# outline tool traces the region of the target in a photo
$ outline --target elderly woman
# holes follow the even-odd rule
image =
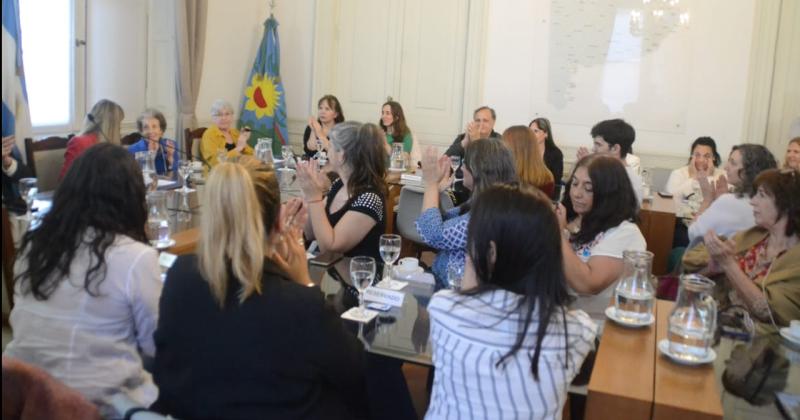
[[[723,274],[730,288],[727,298],[731,303],[745,306],[756,319],[774,327],[787,326],[792,319],[800,319],[800,302],[797,298],[800,294],[800,176],[797,171],[772,169],[762,172],[753,183],[756,193],[750,200],[755,221],[755,226],[734,236],[732,240],[725,240],[712,231],[705,234],[705,247],[701,246],[685,255],[683,260],[685,268],[689,271],[701,270],[705,275]]]
[[[202,137],[200,147],[200,154],[209,167],[214,167],[222,160],[237,156],[244,154],[249,155],[253,155],[253,148],[247,144],[250,136],[250,128],[244,127],[241,133],[234,126],[234,112],[230,103],[223,100],[217,100],[212,104],[211,111],[213,123],[205,132]]]
[[[720,235],[729,236],[736,232],[752,227],[755,223],[749,199],[755,194],[754,181],[757,175],[763,171],[777,167],[776,161],[771,152],[762,145],[750,144],[742,144],[733,147],[725,167],[726,177],[721,176],[715,184],[711,184],[704,178],[698,179],[702,191],[703,201],[695,221],[689,226],[688,233],[691,247],[701,240],[710,229]],[[733,185],[734,193],[728,193],[728,185]]]
[[[124,112],[120,105],[112,101],[106,99],[102,99],[95,104],[86,116],[81,132],[76,136],[69,140],[65,153],[65,159],[62,168],[60,172],[59,179],[63,178],[75,159],[79,156],[86,150],[99,142],[106,142],[118,145],[120,144],[120,127],[121,123],[124,118]]]
[[[156,153],[155,162],[155,169],[157,174],[163,175],[169,172],[175,173],[180,163],[179,155],[174,141],[163,137],[167,124],[165,117],[160,111],[153,109],[146,109],[139,117],[136,122],[138,130],[142,136],[140,140],[132,145],[128,146],[128,151],[134,154],[138,152],[150,151]]]
[[[797,171],[800,170],[800,137],[796,137],[789,141],[786,153],[783,167],[786,169],[793,169]]]

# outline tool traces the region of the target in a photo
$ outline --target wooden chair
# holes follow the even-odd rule
[[[31,169],[32,173],[38,180],[38,187],[39,191],[50,191],[55,189],[59,183],[59,174],[64,162],[64,155],[69,138],[55,136],[35,141],[29,137],[25,139],[25,150],[27,161],[27,166]]]
[[[187,127],[184,131],[184,151],[189,154],[195,159],[203,161],[201,154],[199,150],[199,142],[195,143],[195,139],[201,139],[207,128],[205,127],[201,127],[193,130]]]
[[[139,141],[142,137],[141,133],[137,132],[133,132],[121,138],[120,142],[122,146],[129,146]]]

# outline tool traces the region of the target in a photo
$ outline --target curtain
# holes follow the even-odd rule
[[[195,128],[197,123],[195,111],[199,91],[204,55],[208,4],[207,0],[175,0],[176,38],[176,79],[178,103],[176,129],[176,138],[180,140],[180,148],[185,144],[184,133],[184,128]],[[187,149],[186,153],[191,154]]]

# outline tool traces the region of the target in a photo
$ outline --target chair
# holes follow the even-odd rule
[[[418,187],[405,186],[400,190],[400,195],[397,213],[396,229],[398,234],[413,243],[417,257],[425,250],[434,250],[426,245],[416,229],[415,222],[421,213],[424,190]],[[447,210],[454,206],[448,194],[444,192],[440,194],[440,209]]]
[[[195,142],[195,139],[201,139],[205,132],[207,128],[205,127],[201,127],[193,130],[187,127],[184,131],[184,151],[189,154],[195,159],[205,163],[200,152],[199,147],[199,142]]]
[[[50,191],[55,190],[59,183],[59,177],[60,171],[64,163],[64,156],[69,138],[55,136],[35,141],[31,138],[25,138],[25,149],[27,161],[27,165],[31,170],[32,174],[37,178],[39,191]]]
[[[656,167],[648,169],[651,179],[651,191],[656,192],[666,191],[666,185],[670,175],[673,169]]]
[[[142,137],[141,133],[137,132],[133,132],[121,138],[120,142],[122,146],[129,146],[139,141]]]

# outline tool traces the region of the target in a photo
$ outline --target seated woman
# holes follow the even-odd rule
[[[735,235],[732,240],[727,240],[710,231],[705,235],[704,243],[684,256],[684,266],[687,271],[699,271],[710,276],[721,275],[726,279],[729,293],[722,300],[722,304],[736,304],[745,306],[754,317],[768,327],[786,327],[792,319],[800,319],[800,272],[800,200],[800,175],[796,171],[771,169],[763,172],[755,178],[753,185],[757,192],[750,200],[756,226]]]
[[[250,137],[250,128],[244,127],[241,132],[234,127],[234,112],[230,103],[223,100],[216,100],[211,107],[211,111],[213,124],[206,129],[201,139],[200,148],[200,153],[202,158],[209,167],[212,168],[223,160],[241,155],[253,155],[254,151],[252,147],[247,144]]]
[[[423,181],[425,185],[421,214],[416,222],[416,229],[426,244],[438,250],[436,257],[431,268],[439,286],[447,286],[448,271],[462,273],[464,268],[467,239],[467,227],[470,209],[472,205],[471,198],[465,203],[442,214],[439,208],[440,188],[442,180],[450,175],[450,162],[447,156],[441,156],[432,148],[427,149],[423,158]],[[468,143],[462,165],[464,186],[471,192],[471,197],[475,197],[479,193],[495,183],[509,183],[517,181],[513,160],[511,153],[499,139],[485,139]]]
[[[671,172],[665,188],[668,193],[675,196],[678,207],[676,214],[678,218],[673,242],[673,246],[685,247],[689,243],[687,229],[703,202],[703,194],[698,179],[705,178],[708,184],[715,183],[720,177],[724,175],[724,171],[720,168],[721,159],[717,151],[715,141],[710,137],[699,137],[692,144],[690,150],[691,154],[688,164]]]
[[[398,102],[390,100],[383,104],[379,124],[386,135],[386,148],[387,154],[391,154],[393,143],[402,143],[404,152],[406,159],[413,168],[417,168],[417,164],[421,159],[415,140],[407,125],[402,107]]]
[[[149,246],[146,234],[145,186],[138,164],[124,147],[108,144],[99,144],[89,149],[76,160],[55,193],[51,210],[44,217],[39,227],[24,234],[16,267],[15,305],[10,315],[13,337],[4,354],[40,367],[99,406],[104,416],[122,416],[110,407],[113,394],[119,394],[145,407],[155,401],[158,392],[149,373],[144,370],[139,350],[151,358],[155,352],[153,336],[158,316],[158,302],[162,288],[157,251]]]
[[[324,95],[318,102],[318,114],[316,120],[313,116],[309,117],[309,123],[304,132],[303,139],[304,149],[305,155],[309,158],[314,158],[318,151],[329,151],[329,133],[335,125],[344,121],[345,119],[340,102],[334,95]]]
[[[793,169],[800,172],[800,137],[794,137],[788,144],[783,166],[783,168],[788,169]]]
[[[156,151],[155,166],[155,170],[158,175],[164,175],[168,172],[176,173],[180,163],[180,158],[174,141],[163,137],[167,124],[165,117],[160,111],[153,109],[146,109],[139,117],[136,122],[138,131],[142,134],[142,138],[137,142],[127,147],[130,153],[149,151]]]
[[[614,157],[594,154],[584,157],[576,165],[565,193],[564,203],[556,208],[560,225],[563,229],[562,244],[567,284],[577,297],[572,307],[584,310],[601,325],[605,318],[604,311],[608,306],[616,283],[623,270],[623,250],[646,251],[646,241],[635,222],[638,216],[638,203],[627,172],[621,161]]]
[[[327,176],[318,170],[316,160],[298,163],[297,176],[308,208],[309,216],[305,231],[306,238],[316,240],[321,251],[340,253],[350,256],[373,256],[380,262],[379,237],[385,230],[385,209],[386,185],[384,181],[387,157],[384,147],[384,136],[380,128],[373,124],[363,124],[356,122],[344,122],[335,126],[329,134],[331,147],[328,152],[330,169],[339,175],[326,194]]]
[[[9,211],[23,213],[27,210],[26,202],[20,196],[18,188],[16,186],[20,179],[32,176],[32,172],[21,159],[21,155],[16,145],[15,135],[11,135],[2,138],[2,203]]]
[[[553,139],[551,125],[548,119],[544,118],[536,118],[530,122],[528,127],[532,130],[537,143],[540,147],[539,150],[547,167],[553,175],[556,183],[560,182],[563,178],[563,152],[558,148]]]
[[[751,227],[755,224],[752,210],[749,200],[755,193],[753,183],[757,175],[763,171],[777,167],[776,160],[770,151],[762,145],[750,144],[742,144],[733,147],[725,167],[727,177],[720,176],[716,184],[712,185],[707,180],[702,178],[698,180],[702,191],[703,202],[697,214],[695,221],[691,223],[688,229],[688,235],[691,247],[702,240],[703,236],[710,230],[722,236],[730,236],[734,233]],[[728,193],[728,184],[733,186],[733,193]]]
[[[158,399],[151,409],[180,418],[206,419],[297,418],[352,418],[364,404],[362,398],[365,394],[362,366],[363,349],[355,336],[347,332],[336,314],[324,306],[323,295],[310,282],[305,251],[298,241],[306,213],[299,200],[290,201],[281,209],[278,181],[272,169],[245,157],[250,170],[240,163],[221,163],[211,171],[203,198],[204,217],[201,224],[197,255],[180,256],[168,272],[160,305],[161,315],[155,335],[156,349],[154,377],[159,389]]]
[[[67,144],[67,147],[64,155],[65,159],[59,175],[59,179],[63,179],[74,160],[86,150],[99,142],[107,142],[112,144],[119,145],[121,136],[121,123],[124,118],[124,111],[119,105],[112,101],[106,99],[102,99],[95,104],[85,118],[81,132],[76,136],[71,138]]]
[[[594,346],[596,326],[584,312],[567,310],[569,297],[564,278],[559,232],[551,201],[540,192],[528,186],[495,185],[481,192],[474,201],[469,224],[468,256],[461,291],[443,290],[433,295],[428,306],[430,316],[432,355],[435,373],[426,419],[475,417],[488,418],[537,418],[560,419],[569,385],[578,372],[584,359]]]
[[[503,142],[511,151],[514,158],[515,166],[517,175],[520,182],[534,186],[542,191],[548,196],[552,196],[554,191],[554,179],[552,174],[543,161],[540,146],[537,142],[532,130],[524,126],[520,125],[510,127],[503,132]]]

